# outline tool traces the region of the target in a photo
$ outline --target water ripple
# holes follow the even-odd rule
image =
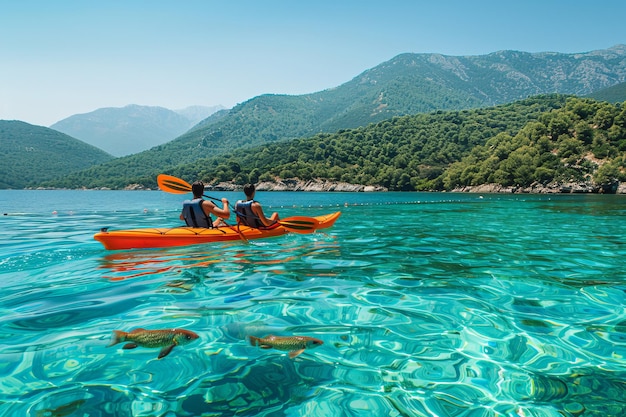
[[[155,211],[149,216],[138,210],[62,214],[38,217],[10,216],[1,220],[9,241],[1,243],[0,276],[4,285],[0,300],[0,415],[61,415],[132,416],[208,415],[267,416],[273,415],[518,416],[618,416],[626,414],[626,279],[626,227],[619,220],[624,202],[578,197],[574,206],[569,200],[532,196],[448,196],[427,194],[421,204],[342,205],[342,218],[324,234],[290,235],[265,241],[143,251],[106,252],[91,237],[103,224],[143,226],[167,221],[177,212]],[[108,347],[112,330],[150,329],[183,327],[198,333],[200,339],[184,346],[176,346],[166,358],[157,359],[159,348],[122,349],[122,344]],[[248,336],[303,335],[320,338],[325,344],[290,360],[285,351],[250,346]],[[283,209],[284,215],[303,214],[303,209]],[[35,237],[25,238],[31,226],[41,231]],[[304,213],[313,215],[326,211],[310,209]],[[393,192],[376,198],[395,198]]]

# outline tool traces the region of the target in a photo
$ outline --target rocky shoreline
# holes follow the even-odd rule
[[[267,181],[256,184],[256,191],[299,191],[322,192],[384,192],[389,190],[387,188],[378,186],[370,186],[340,182],[336,182],[325,180],[315,180],[303,181],[296,179],[285,179],[271,182]],[[220,183],[206,186],[206,190],[217,191],[241,191],[243,186],[228,182],[222,182]]]
[[[504,193],[511,194],[515,193],[536,194],[626,194],[626,184],[614,184],[610,186],[600,186],[584,183],[566,183],[564,184],[547,184],[549,185],[534,184],[529,187],[507,187],[497,184],[484,184],[476,186],[469,186],[455,189],[451,192],[491,193]]]
[[[626,194],[626,184],[619,184],[603,187],[585,183],[567,183],[563,184],[550,184],[546,185],[534,184],[529,187],[507,187],[496,184],[486,184],[475,186],[469,186],[455,189],[450,192],[479,193],[501,193],[512,194],[516,193],[537,194]],[[296,191],[319,192],[387,192],[387,188],[380,186],[369,186],[324,180],[315,180],[303,181],[296,179],[285,179],[272,182],[263,182],[256,184],[256,189],[260,191]],[[228,182],[224,182],[207,186],[207,190],[216,191],[241,191],[243,186]]]
[[[507,187],[496,184],[484,184],[476,186],[459,187],[450,192],[474,193],[533,194],[626,194],[626,184],[614,184],[610,186],[599,186],[587,183],[562,183],[545,185],[534,184],[529,187]],[[256,189],[260,191],[292,191],[315,192],[387,192],[387,188],[380,186],[370,186],[325,180],[320,179],[316,180],[303,181],[296,179],[286,179],[274,181],[267,181],[256,184]],[[206,190],[211,191],[242,191],[243,186],[230,182],[222,182],[215,184],[207,185]],[[124,189],[129,190],[146,190],[141,184],[131,184]]]

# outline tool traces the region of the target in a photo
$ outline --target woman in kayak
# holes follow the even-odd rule
[[[268,220],[264,213],[261,204],[254,200],[255,192],[256,190],[254,184],[246,184],[244,187],[244,192],[246,196],[246,201],[240,200],[235,204],[235,210],[238,224],[245,225],[256,228],[266,228],[274,226],[278,224],[279,216],[277,212],[272,213]]]
[[[207,200],[203,200],[204,184],[200,181],[196,181],[192,185],[193,200],[187,200],[183,202],[183,208],[179,217],[190,227],[202,227],[207,228],[218,227],[221,221],[230,217],[229,201],[225,198],[221,198],[224,207],[220,208],[213,203]],[[213,221],[210,215],[213,214],[219,218]]]

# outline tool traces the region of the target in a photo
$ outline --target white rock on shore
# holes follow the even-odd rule
[[[369,186],[355,184],[351,184],[343,182],[336,182],[324,180],[317,180],[303,181],[296,179],[286,179],[273,182],[266,181],[256,184],[256,191],[307,191],[330,192],[334,191],[339,192],[366,192],[389,191],[385,187]],[[240,191],[244,187],[230,182],[223,182],[213,185],[208,185],[206,189],[220,191]]]
[[[319,180],[302,181],[298,179],[285,179],[274,181],[266,181],[256,184],[256,189],[260,191],[277,191],[346,192],[386,192],[387,188],[379,186],[369,186],[317,179]],[[600,187],[584,183],[567,183],[565,184],[550,184],[546,185],[534,184],[528,187],[503,186],[498,184],[484,184],[475,186],[459,187],[450,192],[487,193],[506,193],[551,194],[576,193],[602,193]],[[243,187],[230,181],[206,186],[208,190],[223,191],[241,191]],[[619,184],[616,191],[617,194],[626,194],[626,184]]]

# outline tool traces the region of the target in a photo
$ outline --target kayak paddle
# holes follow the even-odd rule
[[[293,216],[278,221],[279,224],[289,231],[302,234],[315,233],[316,227],[319,223],[318,220],[312,217],[302,216]],[[187,182],[179,178],[165,174],[158,174],[157,181],[159,187],[162,191],[174,194],[185,194],[192,191],[192,186]],[[203,194],[204,197],[217,201],[222,201],[219,199]]]

